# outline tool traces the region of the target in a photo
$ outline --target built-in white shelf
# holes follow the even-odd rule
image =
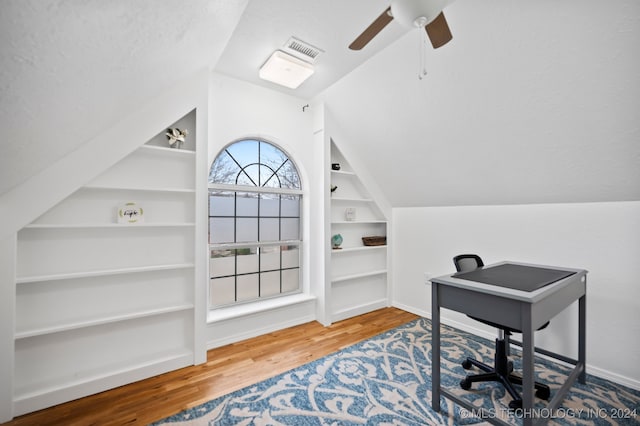
[[[197,260],[205,257],[197,256],[199,223],[206,223],[206,210],[196,210],[199,166],[201,160],[193,149],[176,149],[161,145],[166,138],[163,131],[145,145],[141,140],[139,146],[54,206],[18,233],[17,242],[13,393],[14,413],[19,415],[193,364],[196,358],[202,358],[195,336],[198,302],[195,297]],[[144,223],[117,223],[119,207],[132,201],[144,209]],[[195,128],[196,110],[167,127]]]
[[[77,329],[124,321],[157,315],[193,309],[193,303],[179,304],[181,305],[170,306],[138,311],[133,313],[127,313],[82,321],[75,322],[31,329],[32,330],[18,331],[14,335],[16,340],[43,335],[62,332]]]
[[[332,249],[332,254],[337,254],[355,252],[371,251],[385,249],[388,247],[385,245],[380,245],[378,246],[366,246],[348,247],[344,247],[340,249]]]
[[[330,170],[329,175],[332,191],[328,197],[331,213],[327,221],[330,229],[326,238],[329,245],[334,234],[340,234],[343,239],[342,247],[338,249],[331,248],[331,254],[327,260],[331,277],[327,277],[328,295],[327,307],[328,317],[335,321],[347,318],[374,310],[387,305],[389,298],[388,282],[389,252],[386,245],[372,246],[364,246],[363,237],[388,236],[388,219],[369,190],[368,185],[354,169],[351,164],[338,148],[336,141],[330,140],[330,163],[340,163],[341,170]],[[355,220],[346,220],[347,217],[352,218],[355,214]]]
[[[55,274],[18,277],[16,281],[18,285],[22,283],[40,282],[61,280],[86,278],[113,275],[137,273],[156,271],[179,269],[190,269],[194,267],[194,263],[180,263],[178,264],[167,264],[126,268],[110,269],[90,271]]]
[[[383,269],[381,270],[375,270],[359,273],[347,275],[332,278],[332,283],[335,283],[347,281],[374,276],[386,274],[388,270]]]
[[[160,153],[164,153],[168,155],[176,156],[180,156],[195,157],[195,151],[186,149],[178,149],[174,148],[157,146],[153,145],[147,145],[145,144],[138,148],[139,150],[144,151]]]
[[[332,222],[332,225],[348,225],[367,224],[385,224],[388,222],[385,220],[357,220],[355,221],[336,221]]]
[[[356,202],[369,203],[373,202],[373,199],[369,198],[360,198],[352,197],[354,198],[346,197],[332,197],[332,201],[345,202]]]
[[[93,228],[117,228],[121,229],[150,228],[156,227],[160,228],[183,227],[194,227],[196,223],[159,223],[145,222],[143,223],[130,224],[108,223],[85,223],[63,224],[50,224],[36,223],[28,225],[24,228],[29,229],[70,229]]]
[[[333,170],[330,172],[334,175],[339,176],[346,176],[355,177],[356,175],[356,173],[352,171],[337,170]]]
[[[126,186],[118,186],[95,184],[89,184],[84,186],[84,188],[100,190],[128,191],[140,191],[157,192],[190,193],[195,193],[195,189],[173,188],[158,188],[148,187]]]

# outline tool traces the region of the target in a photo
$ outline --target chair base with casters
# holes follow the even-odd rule
[[[503,335],[496,339],[494,362],[494,366],[492,367],[477,360],[469,357],[462,364],[463,368],[468,370],[474,366],[485,372],[483,374],[471,375],[467,375],[460,383],[461,388],[465,390],[469,390],[474,382],[500,382],[513,399],[509,403],[510,409],[517,409],[522,408],[522,398],[520,394],[516,389],[514,385],[522,385],[522,378],[513,373],[513,363],[508,360],[507,354],[506,341]],[[535,396],[542,399],[548,400],[550,396],[550,388],[546,384],[535,382]]]

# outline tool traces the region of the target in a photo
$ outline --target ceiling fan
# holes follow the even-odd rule
[[[363,31],[348,47],[352,50],[360,50],[364,47],[385,27],[394,19],[404,26],[409,27],[425,28],[426,32],[433,47],[438,48],[449,42],[453,38],[446,20],[442,11],[448,0],[393,0],[390,6]]]

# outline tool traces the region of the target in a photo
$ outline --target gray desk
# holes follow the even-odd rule
[[[432,375],[432,406],[436,411],[440,411],[440,398],[441,394],[471,411],[478,412],[478,409],[440,386],[440,308],[446,308],[522,330],[523,421],[523,425],[533,425],[536,419],[532,417],[534,402],[534,331],[575,301],[579,300],[579,330],[578,361],[547,351],[543,351],[547,355],[575,365],[565,384],[554,394],[546,409],[553,410],[558,408],[566,393],[577,379],[584,384],[586,377],[585,365],[586,349],[586,270],[510,262],[502,262],[497,264],[485,266],[484,269],[507,264],[574,272],[574,274],[533,291],[525,291],[457,278],[452,274],[431,279],[432,287]],[[507,424],[501,420],[488,415],[486,419],[495,424]]]

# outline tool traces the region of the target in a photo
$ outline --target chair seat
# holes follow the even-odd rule
[[[509,327],[483,319],[468,315],[471,318],[475,320],[491,326],[495,328],[504,330],[506,334],[507,333],[509,334],[516,333],[522,333],[521,330],[516,329]],[[545,328],[549,325],[549,322],[547,322],[537,329],[537,330],[541,330]]]

